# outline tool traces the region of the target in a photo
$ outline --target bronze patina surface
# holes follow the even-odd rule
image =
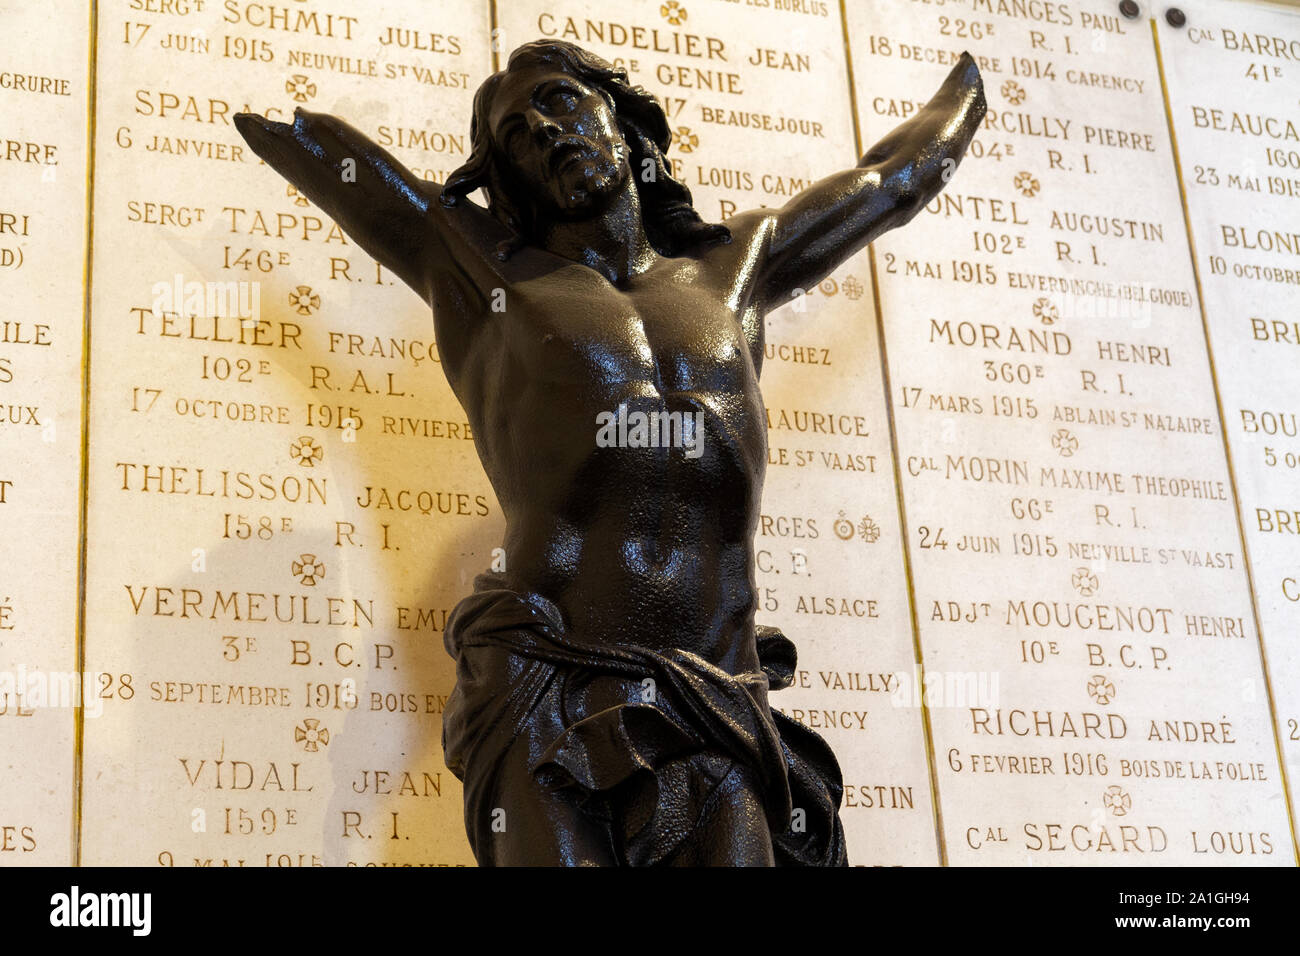
[[[879,234],[907,223],[949,180],[985,114],[979,69],[965,53],[927,106],[872,147],[856,166],[818,181],[780,208],[751,210],[720,224],[704,223],[664,161],[671,137],[663,109],[619,69],[571,43],[546,40],[523,45],[476,93],[470,160],[443,185],[419,179],[367,137],[336,117],[298,110],[292,125],[240,113],[235,124],[252,148],[431,306],[443,369],[473,428],[476,449],[506,517],[505,571],[482,576],[447,624],[445,645],[457,661],[457,685],[443,717],[446,764],[464,781],[466,832],[480,864],[844,864],[840,769],[820,737],[769,708],[768,693],[791,681],[795,651],[782,634],[756,624],[754,536],[767,457],[764,407],[759,388],[765,315],[822,280]],[[467,197],[479,188],[489,200],[487,209]]]

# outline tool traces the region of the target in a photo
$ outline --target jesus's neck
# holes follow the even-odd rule
[[[541,244],[550,252],[587,265],[604,275],[613,284],[620,284],[648,270],[658,256],[646,236],[642,220],[639,196],[634,182],[630,177],[618,194],[598,215],[578,220],[554,220],[548,223]]]

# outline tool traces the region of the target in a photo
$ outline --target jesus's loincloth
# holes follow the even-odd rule
[[[794,669],[794,646],[773,628],[757,628],[761,672],[732,675],[687,651],[658,652],[635,646],[580,643],[567,634],[558,608],[541,596],[508,590],[501,575],[482,575],[473,594],[457,605],[445,629],[445,646],[457,663],[457,683],[444,711],[443,740],[446,764],[464,783],[466,829],[477,860],[483,865],[546,864],[775,863],[779,865],[845,865],[845,844],[838,812],[843,782],[834,755],[818,735],[767,706],[767,690],[790,686]]]

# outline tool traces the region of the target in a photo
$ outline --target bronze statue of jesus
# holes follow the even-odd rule
[[[838,810],[843,788],[835,759],[820,737],[769,707],[768,691],[790,685],[794,648],[777,630],[757,625],[754,538],[767,455],[764,406],[759,389],[765,314],[817,284],[879,234],[908,222],[947,182],[985,115],[979,70],[966,53],[927,106],[875,145],[855,167],[820,180],[779,209],[758,208],[717,224],[704,223],[665,161],[671,133],[658,101],[608,62],[570,43],[544,39],[521,47],[477,90],[471,128],[472,156],[444,185],[421,180],[355,128],[331,116],[297,110],[292,125],[240,113],[234,122],[251,147],[432,307],[442,367],[473,428],[475,446],[505,515],[505,571],[482,575],[448,621],[444,643],[457,662],[457,685],[443,714],[446,764],[464,781],[466,829],[479,864],[651,865],[843,865],[846,857]],[[481,187],[489,201],[486,210],[466,196]]]

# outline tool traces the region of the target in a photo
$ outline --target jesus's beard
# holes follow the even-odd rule
[[[557,213],[567,219],[580,219],[601,212],[626,184],[630,169],[624,160],[622,143],[613,150],[587,140],[582,145],[567,151],[561,155],[552,174],[550,197]]]

